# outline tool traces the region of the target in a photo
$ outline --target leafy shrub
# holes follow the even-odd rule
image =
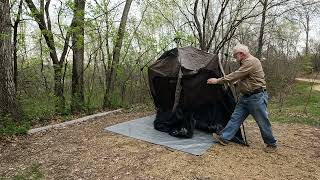
[[[51,93],[43,92],[39,91],[34,97],[26,96],[20,97],[20,103],[22,108],[24,119],[28,120],[32,123],[40,122],[44,123],[55,115],[55,102],[57,98]]]
[[[298,67],[297,61],[293,60],[289,61],[284,59],[276,58],[278,57],[274,57],[266,60],[262,63],[263,65],[266,78],[268,91],[272,96],[277,95],[283,91],[292,84],[296,75],[298,71],[297,65]]]
[[[26,134],[28,130],[30,127],[30,123],[26,121],[17,122],[12,119],[9,115],[1,114],[0,117],[0,135],[11,135]]]
[[[317,55],[313,55],[311,58],[312,64],[314,68],[315,71],[319,72],[320,70],[320,54],[315,54]]]
[[[299,63],[299,67],[300,67],[299,71],[303,74],[311,74],[313,72],[314,66],[313,62],[312,61],[312,57],[310,56],[306,56],[302,57]]]

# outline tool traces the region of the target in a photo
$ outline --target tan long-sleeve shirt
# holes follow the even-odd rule
[[[237,81],[237,90],[242,94],[246,94],[252,92],[253,90],[261,88],[261,87],[266,88],[265,74],[262,67],[260,60],[255,57],[251,55],[247,58],[242,60],[240,64],[240,68],[237,70],[229,74],[222,78],[218,78],[218,83],[221,84],[228,82],[234,83],[233,82]]]

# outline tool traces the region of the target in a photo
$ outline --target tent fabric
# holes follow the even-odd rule
[[[222,74],[219,68],[219,61],[218,56],[200,50],[190,46],[189,47],[175,48],[165,52],[157,61],[148,67],[149,85],[150,89],[157,111],[156,118],[154,122],[154,128],[161,131],[167,132],[171,135],[180,137],[191,138],[195,128],[210,132],[219,132],[225,127],[234,109],[235,103],[230,89],[226,89],[223,85],[207,85],[207,79],[213,77],[220,78]],[[243,140],[240,129],[233,140],[242,144]],[[183,73],[179,80],[179,71]],[[176,90],[177,86],[179,89],[177,94]]]

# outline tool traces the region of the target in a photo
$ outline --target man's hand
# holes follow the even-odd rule
[[[216,78],[211,78],[207,80],[207,84],[217,84],[218,83],[218,79]]]

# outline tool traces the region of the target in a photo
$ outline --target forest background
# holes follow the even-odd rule
[[[250,47],[252,54],[261,59],[265,70],[269,93],[274,101],[278,103],[277,108],[281,110],[283,102],[289,96],[296,77],[311,74],[317,76],[320,69],[320,32],[319,24],[320,2],[316,0],[134,0],[69,0],[65,1],[59,0],[1,0],[0,5],[1,14],[0,23],[0,87],[0,134],[15,134],[24,133],[32,127],[69,120],[75,117],[121,107],[130,107],[142,104],[152,108],[152,99],[149,93],[147,73],[147,66],[153,62],[165,51],[176,47],[193,46],[208,52],[218,54],[226,71],[230,72],[234,66],[233,59],[225,54],[231,54],[232,48],[236,43],[243,43]]]

